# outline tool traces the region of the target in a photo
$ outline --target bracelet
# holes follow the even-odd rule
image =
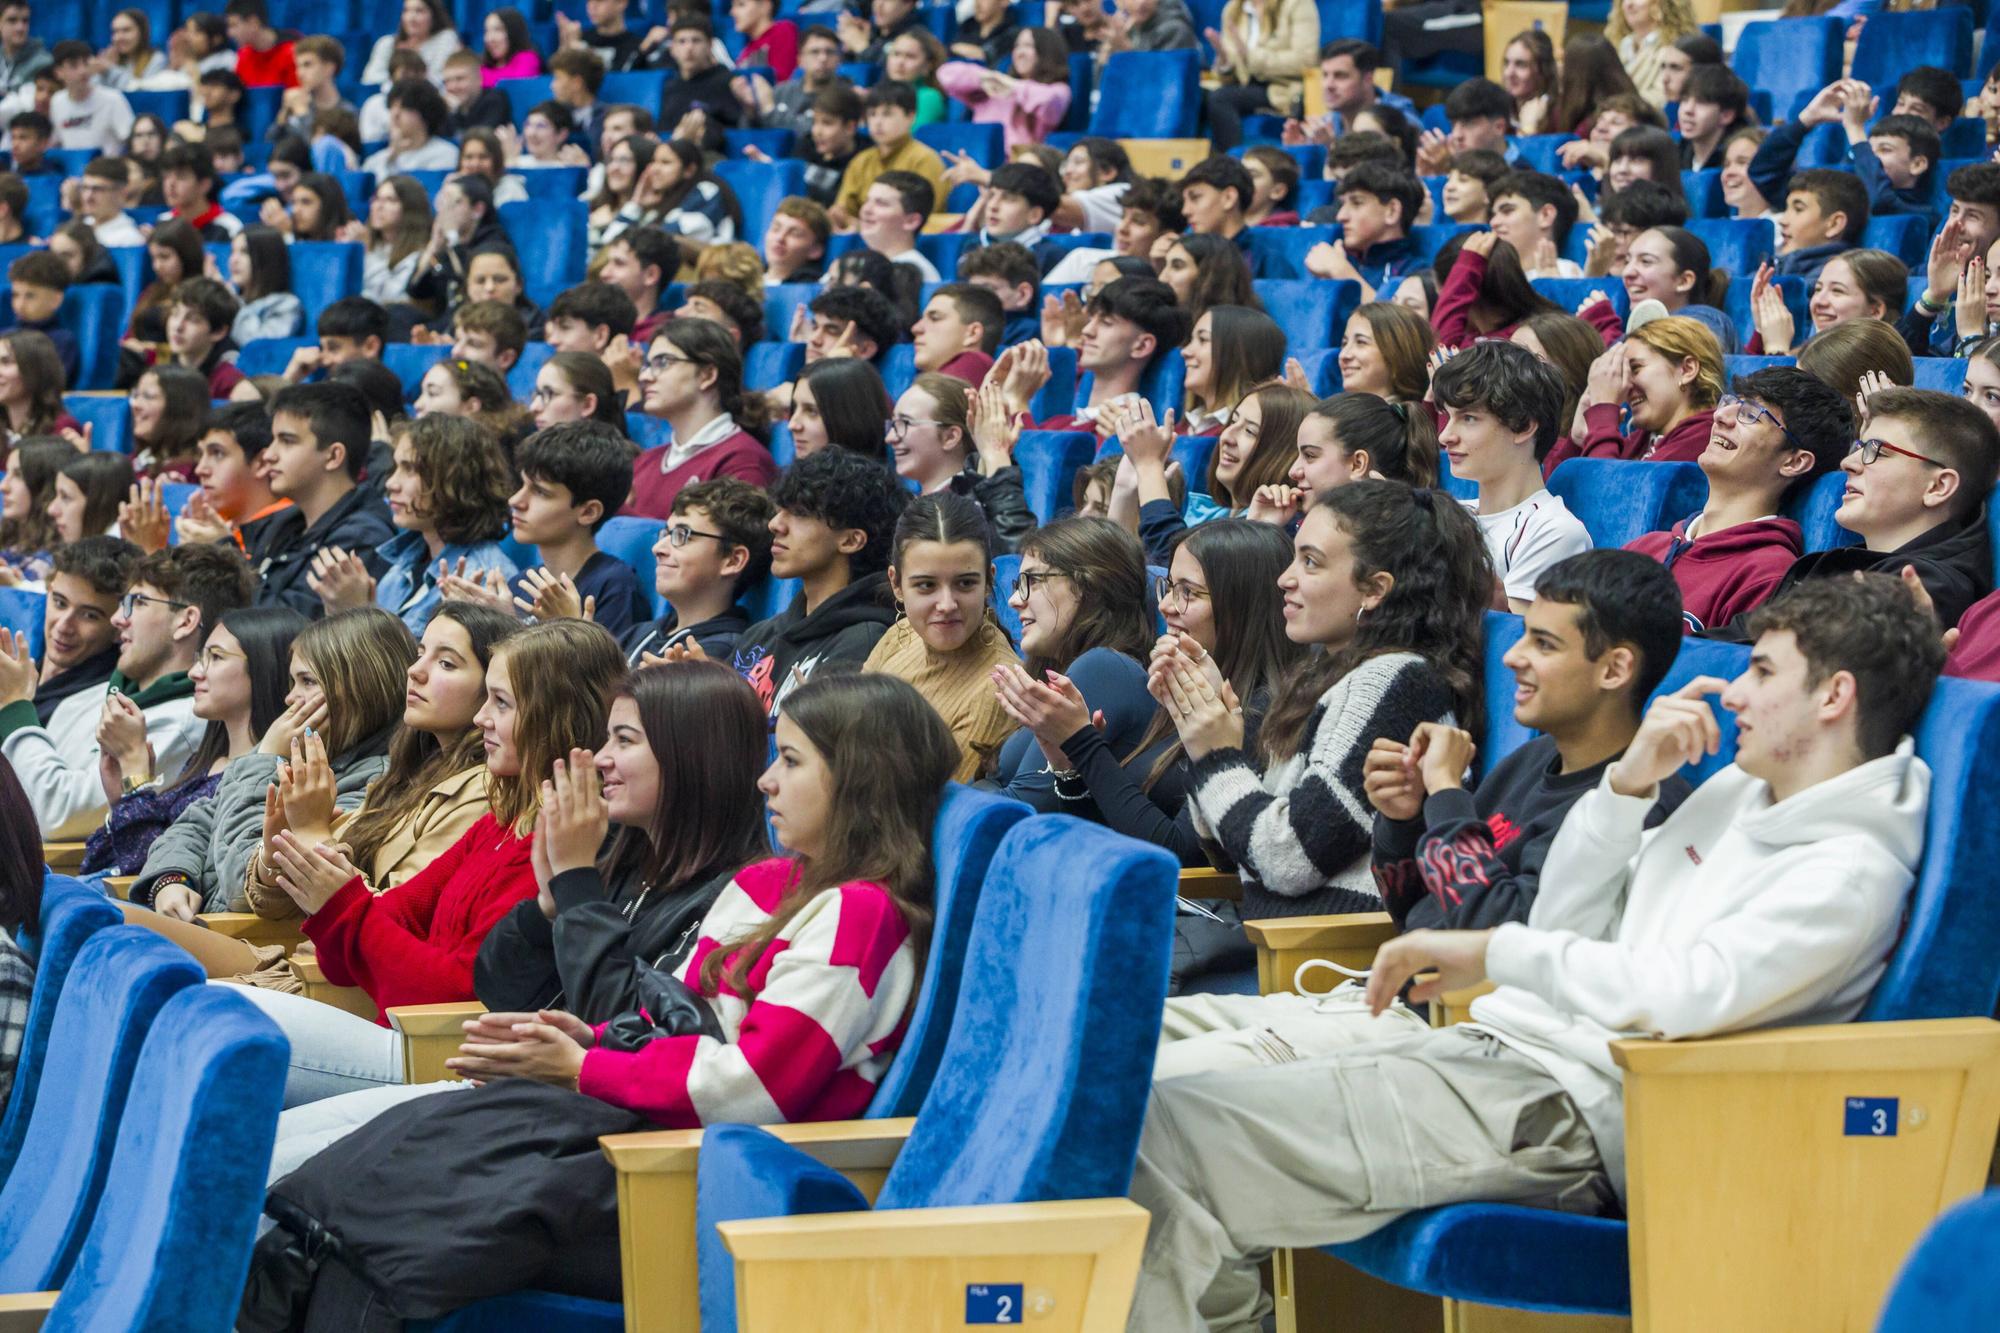
[[[1918,297],[1916,304],[1918,309],[1935,319],[1951,308],[1949,299],[1941,303],[1933,302],[1927,290]]]

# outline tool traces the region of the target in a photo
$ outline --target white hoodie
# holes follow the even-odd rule
[[[1887,964],[1921,855],[1931,775],[1906,736],[1896,751],[1772,804],[1769,785],[1732,764],[1711,778],[1654,831],[1642,827],[1653,798],[1617,796],[1605,781],[1575,804],[1550,849],[1528,923],[1502,925],[1491,938],[1486,970],[1501,989],[1472,1003],[1476,1024],[1545,1067],[1577,1103],[1594,1136],[1611,1182],[1624,1192],[1623,1076],[1608,1043],[1626,1037],[1695,1038],[1760,1027],[1845,1022],[1857,1016]]]
[[[100,777],[96,733],[109,685],[100,685],[72,695],[57,706],[46,727],[26,727],[7,736],[0,750],[13,767],[33,807],[44,839],[83,838],[102,824],[108,809]],[[193,714],[193,697],[186,695],[153,704],[143,710],[148,742],[154,753],[154,772],[173,780],[198,746],[208,724]]]

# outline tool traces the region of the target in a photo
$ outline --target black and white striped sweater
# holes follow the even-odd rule
[[[1368,866],[1374,816],[1363,790],[1365,756],[1378,737],[1406,742],[1420,722],[1451,720],[1454,700],[1444,676],[1417,654],[1389,653],[1365,660],[1330,687],[1316,704],[1298,752],[1259,777],[1251,757],[1241,749],[1214,750],[1193,766],[1192,810],[1201,835],[1218,843],[1244,874],[1242,914],[1245,919],[1384,910]]]

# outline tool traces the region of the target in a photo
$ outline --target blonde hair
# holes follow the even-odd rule
[[[765,296],[764,283],[765,265],[753,247],[744,242],[738,241],[708,246],[694,264],[696,282],[714,279],[732,283],[761,304]]]
[[[1698,30],[1698,26],[1690,0],[1652,0],[1659,45],[1667,45]],[[1625,19],[1621,4],[1614,0],[1604,30],[1605,37],[1615,47],[1631,32]]]
[[[1725,381],[1723,356],[1719,342],[1707,326],[1690,317],[1669,316],[1646,324],[1628,334],[1628,339],[1640,341],[1662,354],[1677,366],[1682,360],[1693,359],[1697,364],[1696,379],[1687,387],[1688,396],[1697,408],[1712,408],[1720,397]]]
[[[550,777],[554,761],[567,758],[571,748],[597,748],[605,737],[609,704],[628,673],[624,657],[611,633],[590,621],[563,618],[532,625],[496,643],[491,660],[505,659],[516,706],[515,746],[522,760],[518,775],[491,775],[489,789],[494,817],[504,826],[520,829],[538,810],[541,783]]]
[[[417,657],[417,645],[399,617],[377,606],[334,614],[300,632],[292,650],[309,665],[329,704],[324,739],[329,756],[337,757],[401,720],[407,689],[406,673]]]

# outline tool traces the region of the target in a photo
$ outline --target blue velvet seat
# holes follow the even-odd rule
[[[531,201],[551,199],[567,200],[579,197],[585,187],[589,174],[589,168],[578,166],[559,166],[532,169],[509,173],[522,181]]]
[[[1773,284],[1780,293],[1794,321],[1795,345],[1802,344],[1813,330],[1809,308],[1810,288],[1804,278],[1794,275],[1783,275],[1773,279]],[[1755,329],[1751,306],[1752,278],[1739,273],[1732,278],[1723,300],[1721,307],[1735,325],[1739,339],[1746,343]],[[1770,358],[1770,364],[1793,365],[1795,357]],[[1757,362],[1766,358],[1747,358]]]
[[[1621,281],[1616,276],[1595,278],[1538,277],[1530,280],[1534,289],[1561,307],[1566,312],[1573,312],[1586,298],[1601,295],[1609,299],[1622,320],[1630,314],[1630,298]]]
[[[553,98],[552,77],[544,76],[504,79],[494,85],[506,96],[513,125],[520,127],[533,107]],[[657,107],[657,97],[652,106]]]
[[[1781,513],[1801,525],[1805,552],[1815,552],[1856,544],[1859,540],[1858,535],[1838,525],[1834,516],[1842,501],[1845,487],[1844,473],[1836,471],[1819,477],[1811,487],[1788,499],[1782,507]]]
[[[1709,249],[1713,266],[1735,274],[1750,274],[1774,253],[1775,235],[1773,228],[1762,220],[1720,219],[1692,219],[1687,229],[1700,238]]]
[[[45,873],[39,921],[21,933],[19,943],[35,964],[34,990],[17,1060],[12,1091],[0,1120],[0,1183],[9,1177],[22,1147],[49,1052],[51,1033],[62,993],[81,948],[97,932],[121,923],[122,917],[101,892],[70,877]]]
[[[995,123],[932,123],[917,128],[914,132],[916,140],[942,155],[947,152],[969,154],[980,166],[990,169],[1005,163],[1003,127]]]
[[[1270,316],[1284,332],[1292,351],[1338,346],[1347,319],[1359,303],[1360,287],[1357,282],[1302,279],[1261,279],[1253,281],[1253,289]],[[1304,273],[1302,260],[1298,272]]]
[[[383,347],[380,360],[384,366],[397,376],[407,400],[415,395],[424,376],[430,368],[450,356],[450,347],[446,344],[389,343]]]
[[[320,314],[329,304],[362,290],[365,247],[355,242],[297,241],[288,247],[291,265],[292,291],[304,305],[304,328],[313,329]]]
[[[1770,91],[1775,105],[1787,109],[1801,92],[1814,94],[1840,77],[1846,21],[1828,17],[1811,17],[1745,24],[1741,31],[1732,62],[1734,69],[1750,87]]]
[[[1900,939],[1858,1022],[1990,1015],[2000,988],[2000,825],[1990,818],[1979,795],[1981,777],[2000,763],[2000,686],[1943,677],[1917,730],[1917,751],[1930,765],[1933,777],[1923,860]],[[1330,1248],[1332,1253],[1375,1277],[1425,1293],[1493,1305],[1555,1312],[1625,1314],[1630,1308],[1629,1290],[1621,1292],[1616,1276],[1625,1273],[1626,1226],[1620,1221],[1577,1218],[1541,1209],[1495,1204],[1460,1204],[1417,1212],[1363,1240]],[[1689,641],[1667,685],[1702,665],[1698,658],[1731,646]]]
[[[880,357],[878,366],[891,402],[897,401],[913,382],[917,373],[914,357],[914,346],[907,341],[888,348]]]
[[[1097,105],[1089,112],[1089,134],[1115,138],[1188,138],[1195,133],[1201,104],[1198,84],[1197,51],[1185,50],[1152,52],[1118,51],[1105,63]]]
[[[84,1330],[224,1329],[233,1325],[248,1267],[289,1056],[284,1035],[250,1001],[225,986],[191,985],[163,1003],[137,1063],[128,1102],[146,1113],[118,1136],[98,1209],[78,1257],[43,1327],[49,1333],[80,1333]]]
[[[637,573],[646,593],[654,615],[662,614],[663,602],[655,588],[655,559],[651,550],[667,524],[662,520],[633,516],[620,516],[609,519],[596,534],[596,542],[599,549],[628,565]]]
[[[1958,1205],[1938,1219],[1906,1261],[1885,1307],[1876,1333],[1920,1333],[2000,1327],[2000,1284],[1993,1280],[2000,1268],[2000,1190],[1990,1190]]]
[[[1934,10],[1869,14],[1863,37],[1857,42],[1850,76],[1866,82],[1872,87],[1893,87],[1904,72],[1919,66],[1936,66],[1962,79],[1972,73],[1974,22],[1969,8],[1956,7]]]
[[[773,339],[789,339],[794,309],[808,305],[821,291],[819,283],[801,282],[769,285],[764,288],[764,301],[766,336]]]
[[[1661,531],[1699,511],[1706,499],[1707,481],[1697,464],[1592,458],[1570,458],[1558,465],[1547,481],[1549,488],[1587,528],[1595,547],[1621,547],[1647,532]]]
[[[1087,431],[1023,431],[1012,455],[1022,472],[1023,487],[1030,507],[1040,522],[1046,524],[1072,504],[1072,480],[1076,471],[1092,462],[1097,446],[1096,435]]]
[[[526,294],[537,305],[546,308],[560,292],[583,281],[586,248],[588,209],[581,200],[573,199],[532,199],[499,206],[500,219],[519,255]]]
[[[805,364],[805,348],[803,344],[768,340],[754,343],[745,349],[743,364],[743,383],[746,388],[758,391],[767,391],[796,377]]]
[[[1251,228],[1248,232],[1247,250],[1255,278],[1309,281],[1316,285],[1320,280],[1306,278],[1305,257],[1315,245],[1340,240],[1340,228],[1331,226],[1303,226],[1295,228]]]
[[[1301,351],[1295,354],[1305,373],[1312,392],[1318,397],[1329,397],[1340,391],[1342,380],[1338,362],[1339,352],[1337,347],[1312,351]]]
[[[738,238],[760,243],[779,204],[788,196],[805,194],[805,164],[795,159],[781,159],[768,163],[740,160],[716,162],[713,170],[716,177],[726,183],[735,194],[743,215],[742,233]]]
[[[1037,816],[1007,833],[984,886],[964,966],[960,1002],[935,1080],[874,1207],[902,1209],[1122,1196],[1128,1188],[1150,1086],[1155,1039],[1163,1006],[1178,866],[1165,852],[1065,816]],[[731,1125],[705,1135],[697,1187],[703,1329],[708,1333],[731,1333],[736,1328],[733,1265],[714,1225],[739,1218],[867,1210],[868,1202],[849,1181],[759,1129]]]
[[[69,287],[57,315],[57,323],[76,339],[79,356],[78,382],[71,387],[80,390],[109,390],[115,385],[120,355],[119,339],[124,328],[124,295],[119,287],[109,284],[92,284]]]
[[[1964,359],[1943,357],[1919,357],[1913,359],[1914,369],[1913,387],[1940,391],[1956,396],[1962,391],[1967,364]]]
[[[556,352],[548,342],[526,342],[514,365],[509,368],[506,377],[510,393],[519,401],[524,403],[531,400],[539,371]]]
[[[1893,214],[1871,217],[1864,231],[1861,245],[1886,251],[1895,255],[1914,271],[1921,271],[1925,263],[1931,232],[1930,219],[1927,215]]]
[[[607,106],[627,103],[639,105],[655,110],[659,107],[669,74],[663,69],[608,72],[599,91],[599,98]]]
[[[1794,366],[1795,358],[1788,356],[1743,355],[1741,354],[1724,356],[1724,370],[1732,384],[1741,377],[1768,368]]]
[[[0,1188],[0,1293],[54,1290],[65,1278],[93,1216],[142,1047],[162,1004],[174,994],[204,981],[202,970],[185,951],[141,927],[120,925],[98,931],[78,950],[74,977],[57,1003],[43,1085],[37,1094],[16,1170]]]
[[[237,368],[249,377],[282,374],[294,353],[303,348],[317,346],[317,338],[288,338],[284,339],[255,339],[243,345],[238,351]],[[385,362],[390,348],[384,347]],[[126,424],[129,432],[129,412]]]
[[[45,626],[46,593],[12,587],[0,588],[0,627],[29,635],[31,652],[39,659],[43,647]]]
[[[90,428],[92,449],[129,453],[131,448],[129,399],[125,396],[101,396],[85,394],[65,394],[63,400],[64,408],[81,424]]]

